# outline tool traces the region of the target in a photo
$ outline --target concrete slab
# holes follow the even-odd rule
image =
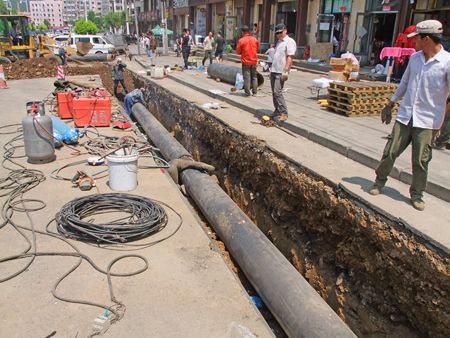
[[[269,128],[255,124],[259,119],[238,108],[225,104],[226,107],[216,110],[208,110],[208,112],[232,127],[247,135],[253,136],[266,142],[267,146],[284,155],[293,161],[312,170],[335,183],[340,184],[354,194],[379,209],[404,223],[407,228],[421,236],[432,245],[450,253],[450,204],[429,194],[424,195],[427,205],[425,211],[421,212],[414,210],[409,202],[409,186],[401,181],[390,179],[384,195],[372,196],[367,193],[374,179],[374,174],[372,169],[338,153],[302,137],[294,137],[277,128]],[[155,85],[160,85],[174,94],[200,106],[207,102],[211,102],[211,97],[200,92],[196,89],[190,88],[172,79],[167,78],[162,80],[154,80]],[[137,63],[131,63],[128,68],[136,72],[142,69]]]
[[[328,111],[317,103],[316,95],[312,94],[308,88],[312,80],[321,76],[307,72],[297,71],[291,73],[288,81],[285,86],[286,91],[284,95],[289,109],[289,118],[285,123],[285,128],[313,141],[347,156],[351,154],[350,158],[372,168],[377,165],[381,156],[386,143],[386,138],[391,131],[392,125],[387,126],[382,124],[377,116],[351,118]],[[265,81],[256,97],[246,97],[240,93],[230,93],[231,85],[208,79],[205,71],[190,70],[182,72],[172,72],[171,78],[202,93],[206,94],[215,99],[219,99],[247,112],[259,116],[273,112],[273,107],[268,73],[264,73]],[[435,150],[429,168],[429,184],[426,191],[450,203],[450,170],[446,170],[450,161],[450,152],[446,150]],[[411,151],[409,147],[397,160],[391,176],[404,182],[409,183],[408,175],[412,175],[411,160],[410,162]],[[160,58],[160,64],[180,64],[181,59],[173,57]],[[210,90],[222,90],[226,94],[220,95],[212,94]],[[146,58],[142,57],[137,59],[147,63]],[[230,65],[239,66],[235,62]],[[400,175],[401,171],[405,175]]]
[[[100,268],[105,269],[113,258],[129,253],[142,255],[149,260],[149,269],[143,273],[132,277],[122,278],[112,277],[115,296],[126,305],[125,315],[122,320],[112,325],[106,333],[106,337],[232,337],[233,327],[243,325],[258,337],[272,337],[272,333],[241,285],[205,232],[191,207],[165,171],[158,169],[142,169],[138,175],[139,186],[132,194],[145,196],[165,202],[182,215],[183,224],[173,237],[158,244],[141,250],[125,247],[121,251],[107,249],[72,241],[82,252],[91,257]],[[58,337],[86,337],[91,331],[94,319],[105,311],[99,308],[63,302],[55,299],[50,292],[54,283],[76,262],[78,258],[54,256],[37,258],[28,270],[12,280],[1,284],[0,301],[0,331],[2,336],[13,337],[45,337],[53,334]],[[28,167],[41,170],[47,179],[25,197],[42,199],[46,204],[45,210],[29,213],[36,228],[42,230],[66,202],[78,197],[96,193],[96,191],[84,192],[72,187],[70,182],[55,180],[49,177],[51,171],[66,164],[85,159],[87,155],[74,156],[72,149],[63,148],[57,152],[57,161],[43,165],[28,165],[23,157],[16,160]],[[0,91],[0,125],[19,123],[25,114],[25,101],[40,100],[52,91],[53,79],[8,81],[9,89]],[[58,294],[71,298],[78,298],[110,305],[106,276],[97,272],[84,261],[80,267],[63,281],[58,289]],[[16,254],[26,247],[26,242],[8,225],[0,229],[0,258]],[[37,251],[71,251],[70,247],[58,240],[38,234],[37,239]],[[159,240],[175,231],[178,224],[178,217],[168,209],[169,224],[163,231],[139,243]],[[26,263],[26,259],[0,264],[0,278],[16,271]],[[130,258],[119,263],[113,270],[123,272],[132,271],[142,266],[142,261]],[[15,223],[29,227],[29,220],[25,214],[17,212],[14,216]],[[106,178],[97,180],[99,192],[104,193],[111,191]],[[115,132],[108,128],[99,128],[100,133],[112,136],[124,136],[124,132]],[[73,176],[76,166],[61,173],[67,177]],[[0,143],[5,144],[13,136],[1,134]],[[0,168],[0,174],[3,178],[9,173],[6,169]],[[145,159],[139,164],[155,164],[151,160]],[[92,173],[93,168],[81,166]],[[23,154],[23,149],[18,149],[18,153]],[[4,195],[0,202],[7,201]]]

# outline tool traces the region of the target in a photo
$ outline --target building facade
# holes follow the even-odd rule
[[[46,20],[49,22],[52,27],[61,27],[64,25],[63,16],[64,3],[63,0],[30,0],[30,10],[31,18],[37,26],[41,24]]]
[[[275,42],[274,27],[277,23],[284,23],[290,35],[296,40],[298,47],[298,56],[303,57],[309,48],[313,54],[315,50],[323,49],[338,54],[349,51],[359,56],[363,63],[376,63],[380,48],[393,45],[398,34],[410,25],[426,19],[438,19],[443,23],[446,37],[449,35],[449,22],[450,0],[279,0],[171,0],[163,2],[169,10],[164,12],[169,26],[178,36],[184,28],[189,28],[192,34],[206,35],[210,31],[221,31],[227,41],[234,43],[239,37],[239,28],[246,23],[252,30],[256,26],[255,32],[264,50],[269,44]],[[143,0],[139,15],[140,29],[145,31],[161,22],[161,0]]]

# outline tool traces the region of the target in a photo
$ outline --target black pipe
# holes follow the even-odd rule
[[[291,337],[357,337],[308,283],[303,277],[220,187],[207,174],[191,169],[187,169],[182,172],[182,181],[190,197],[192,198],[218,234],[260,296],[276,318],[287,334]],[[186,156],[188,153],[144,106],[140,103],[133,105],[133,115],[155,145],[168,160],[176,159],[179,154]]]
[[[218,78],[223,81],[230,84],[234,85],[236,80],[236,73],[242,73],[241,67],[236,67],[236,66],[214,63],[208,66],[207,71],[209,76],[214,79]],[[258,87],[261,87],[264,83],[264,77],[257,71]]]

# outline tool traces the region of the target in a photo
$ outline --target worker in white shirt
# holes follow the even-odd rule
[[[376,172],[376,180],[369,193],[373,195],[378,195],[384,186],[397,158],[407,147],[411,142],[412,146],[412,162],[413,176],[410,190],[411,202],[414,208],[421,211],[426,207],[423,198],[423,192],[426,188],[428,165],[432,157],[432,145],[434,137],[443,123],[447,98],[450,93],[450,53],[446,52],[440,42],[442,38],[442,24],[436,20],[426,20],[417,24],[415,32],[408,35],[408,37],[416,36],[416,53],[411,56],[408,66],[402,78],[400,85],[390,101],[383,110],[381,116],[382,123],[389,124],[392,118],[392,109],[396,101],[403,97],[390,138],[385,147],[382,158]]]

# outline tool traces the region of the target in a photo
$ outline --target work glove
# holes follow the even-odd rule
[[[288,71],[285,70],[285,72],[284,70],[281,76],[281,80],[283,81],[287,81],[288,79],[288,75],[289,75]]]
[[[382,123],[386,123],[386,125],[389,125],[392,119],[392,109],[393,109],[392,105],[388,104],[382,109],[381,115],[381,119]]]

